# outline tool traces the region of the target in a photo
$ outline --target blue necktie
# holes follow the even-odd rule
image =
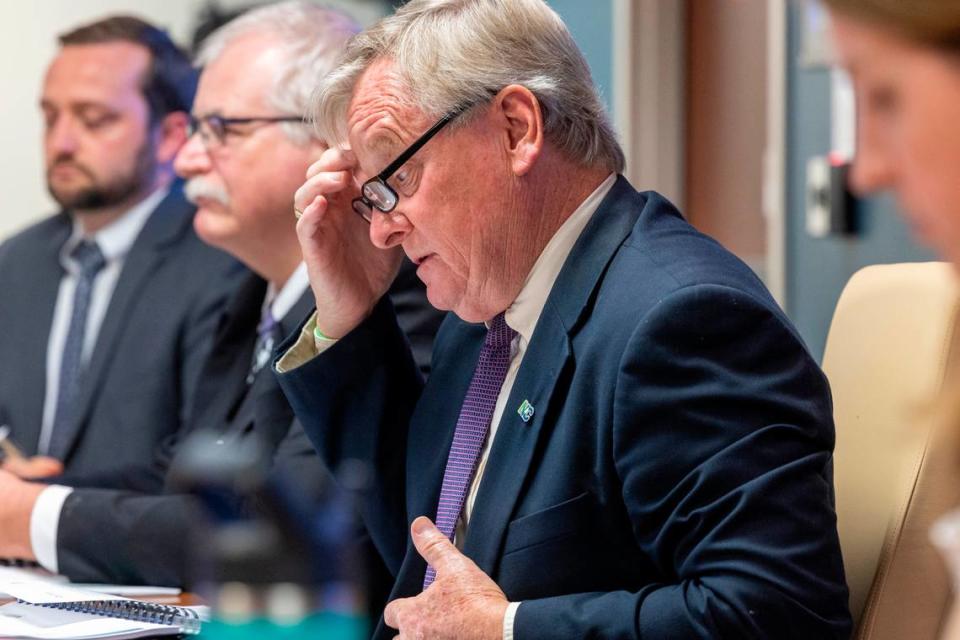
[[[83,241],[74,248],[70,255],[79,267],[79,271],[68,332],[63,350],[55,415],[47,454],[55,458],[64,459],[80,422],[77,414],[81,379],[83,372],[82,356],[93,286],[96,276],[107,263],[96,242]]]

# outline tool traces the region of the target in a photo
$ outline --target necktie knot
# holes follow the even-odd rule
[[[71,251],[70,256],[78,265],[82,274],[88,276],[96,275],[105,265],[106,261],[104,256],[96,242],[85,240],[81,242]]]
[[[513,338],[517,335],[515,331],[506,324],[505,317],[505,313],[501,312],[490,321],[484,347],[491,349],[500,349],[509,348]]]
[[[278,325],[277,321],[273,315],[272,310],[268,307],[262,316],[257,328],[257,332],[258,336],[265,336],[273,334]]]
[[[275,347],[282,337],[279,323],[274,316],[271,308],[267,306],[257,327],[257,337],[250,369],[246,380],[248,385],[252,384],[257,375],[269,361]]]

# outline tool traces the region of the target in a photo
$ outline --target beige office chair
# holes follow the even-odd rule
[[[960,444],[955,436],[960,420],[946,419],[942,389],[956,389],[956,408],[960,410],[960,385],[952,379],[946,383],[957,331],[959,285],[950,266],[940,262],[870,266],[853,275],[838,302],[828,337],[823,365],[832,387],[837,438],[834,467],[839,532],[857,638],[875,640],[935,640],[944,621],[951,601],[950,581],[944,563],[929,539],[929,527],[940,515],[960,505]]]

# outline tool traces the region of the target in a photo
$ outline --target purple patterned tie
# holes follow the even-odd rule
[[[282,337],[279,322],[274,318],[271,307],[267,306],[257,327],[257,338],[254,349],[251,365],[246,380],[247,385],[251,385],[258,374],[270,359],[274,348],[280,341]]]
[[[452,541],[457,521],[462,511],[468,489],[473,478],[490,425],[496,402],[509,366],[511,341],[516,334],[505,322],[504,313],[499,313],[491,322],[459,415],[445,470],[435,524]],[[423,584],[424,590],[432,584],[436,576],[434,568],[428,565]]]

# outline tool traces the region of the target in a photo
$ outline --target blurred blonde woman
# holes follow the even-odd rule
[[[863,193],[889,188],[896,193],[906,218],[921,239],[960,268],[960,0],[824,0],[832,14],[836,45],[842,64],[852,73],[858,99],[859,146],[853,173],[853,188]]]
[[[960,270],[960,0],[823,0],[832,15],[835,41],[840,61],[852,75],[858,102],[858,148],[852,175],[853,189],[864,194],[889,188],[898,197],[900,209],[917,236]],[[933,528],[936,541],[943,550],[956,585],[960,583],[960,514],[945,517]],[[960,607],[956,602],[942,638],[960,640]],[[960,421],[960,388],[952,384],[951,414]]]

